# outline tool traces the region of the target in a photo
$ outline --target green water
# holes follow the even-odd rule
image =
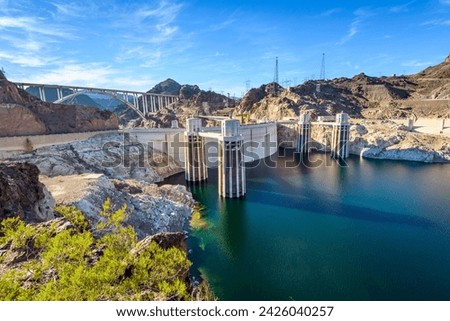
[[[292,155],[277,158],[277,168],[270,168],[263,164],[247,170],[247,194],[244,200],[224,200],[217,196],[217,170],[211,170],[207,186],[190,186],[195,199],[205,206],[204,217],[208,224],[207,229],[191,231],[188,241],[194,274],[200,272],[210,283],[216,295],[223,300],[450,300],[450,165],[371,160],[350,157],[346,167],[340,166],[325,155],[314,155],[313,159],[328,163],[313,169],[303,165],[286,168],[286,161],[292,160]],[[173,182],[183,182],[183,176],[173,178]]]

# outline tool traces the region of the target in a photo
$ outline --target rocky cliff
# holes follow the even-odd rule
[[[114,129],[118,129],[118,118],[112,113],[108,111],[103,111],[93,107],[46,103],[41,101],[7,80],[2,73],[0,77],[0,136],[15,136],[39,134],[47,134],[66,133]]]

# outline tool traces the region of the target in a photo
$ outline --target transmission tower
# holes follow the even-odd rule
[[[279,79],[278,76],[278,57],[276,57],[275,71],[274,74],[274,80],[273,82],[277,84],[278,84]]]
[[[246,87],[246,91],[247,93],[250,89],[250,85],[251,81],[250,80],[246,80],[245,83]]]
[[[320,75],[320,80],[325,80],[325,53],[323,53],[322,58],[321,66]]]

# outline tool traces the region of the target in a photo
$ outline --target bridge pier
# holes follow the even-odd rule
[[[63,93],[61,88],[59,86],[57,89],[56,87],[57,96],[57,100],[61,100],[63,97]]]
[[[148,113],[148,106],[147,95],[142,95],[142,100],[144,112],[145,115],[149,114]]]
[[[348,115],[345,113],[341,113],[336,115],[336,121],[333,125],[332,132],[332,137],[331,156],[334,158],[338,158],[343,159],[348,158],[349,154],[349,128],[350,126],[348,122]]]
[[[154,98],[153,96],[149,96],[150,100],[150,112],[152,112],[153,114],[154,110]]]
[[[245,196],[246,192],[246,178],[244,156],[242,151],[243,139],[242,135],[240,135],[240,123],[238,120],[228,119],[223,121],[222,122],[222,134],[219,139],[218,150],[219,148],[219,195],[228,198],[239,198]]]
[[[310,115],[308,114],[300,114],[299,119],[298,126],[297,147],[296,149],[298,153],[303,154],[305,154],[309,152],[309,150],[308,146],[311,136],[311,126]]]
[[[204,142],[204,138],[199,135],[202,129],[201,119],[195,118],[188,118],[187,121],[187,125],[185,133],[186,142],[185,155],[185,177],[186,181],[191,182],[201,182],[206,180],[208,176],[206,161],[205,157]]]
[[[42,101],[46,101],[45,90],[45,88],[40,86],[39,88],[38,86],[39,96],[40,100]]]

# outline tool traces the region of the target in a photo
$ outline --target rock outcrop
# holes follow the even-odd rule
[[[88,131],[106,130],[118,128],[118,118],[111,112],[104,110],[100,110],[93,107],[46,103],[31,95],[10,82],[4,76],[0,78],[0,136],[13,136],[45,134],[68,133]]]
[[[103,218],[99,214],[106,199],[108,199],[119,208],[125,204],[127,216],[125,223],[132,225],[140,238],[162,232],[179,232],[185,230],[192,212],[194,201],[191,195],[184,186],[178,186],[167,185],[159,186],[133,180],[122,180],[110,179],[101,174],[84,174],[80,175],[57,176],[52,178],[46,177],[41,177],[41,181],[46,185],[58,204],[73,205],[83,212],[86,218],[95,225]]]
[[[200,93],[201,92],[200,88],[196,85],[182,85],[179,91],[179,95],[180,99],[190,99],[195,95]]]
[[[18,216],[28,222],[39,222],[48,220],[54,218],[53,211],[55,205],[55,201],[44,185],[39,182],[39,169],[34,165],[26,163],[11,164],[0,164],[0,221],[5,218]]]

